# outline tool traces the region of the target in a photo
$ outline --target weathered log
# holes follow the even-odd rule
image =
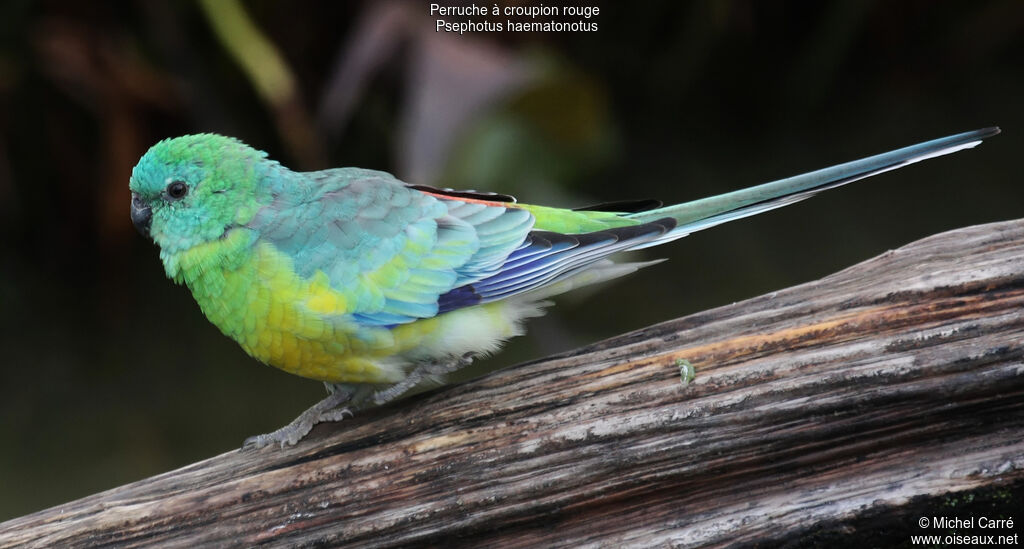
[[[320,426],[296,448],[232,452],[171,472],[0,524],[0,546],[73,547],[102,544],[179,546],[260,544],[373,546],[460,545],[517,547],[601,545],[692,546],[784,539],[811,526],[909,502],[910,498],[1020,481],[1024,476],[1024,220],[967,228],[934,236],[810,283],[634,332],[561,356],[516,367],[332,425]],[[686,387],[679,380],[682,359],[696,367],[697,378]]]

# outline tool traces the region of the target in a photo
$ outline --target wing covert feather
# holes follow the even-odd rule
[[[249,225],[266,241],[291,259],[297,275],[308,279],[323,271],[332,289],[344,295],[348,313],[358,322],[377,325],[395,325],[437,315],[439,296],[459,286],[496,274],[507,257],[522,244],[533,225],[533,216],[526,210],[443,199],[419,191],[382,172],[353,169],[339,169],[311,174],[306,183],[316,188],[282,189],[271,204],[260,210]]]

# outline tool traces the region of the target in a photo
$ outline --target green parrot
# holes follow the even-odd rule
[[[213,134],[192,135],[159,141],[139,160],[130,177],[131,219],[137,229],[156,243],[167,277],[187,286],[207,318],[255,359],[290,373],[325,382],[329,394],[286,427],[247,439],[245,447],[296,444],[318,422],[341,420],[354,408],[384,404],[416,388],[437,384],[474,357],[494,352],[509,338],[523,333],[523,321],[541,315],[550,297],[581,286],[621,276],[653,263],[614,263],[608,256],[672,241],[696,231],[791,204],[823,191],[918,161],[973,147],[1000,130],[994,127],[954,135],[793,177],[665,208],[655,201],[617,202],[574,210],[522,204],[507,195],[435,188],[405,183],[384,172],[350,167],[305,173],[292,171],[236,139]]]

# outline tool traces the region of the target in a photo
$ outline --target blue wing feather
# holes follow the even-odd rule
[[[294,186],[278,186],[273,202],[259,211],[249,226],[259,232],[260,238],[291,258],[297,275],[308,278],[319,272],[326,274],[331,286],[350,297],[349,318],[365,325],[392,326],[434,316],[439,313],[439,297],[457,287],[495,275],[512,252],[521,247],[534,224],[533,214],[523,209],[446,199],[421,192],[383,172],[355,169],[341,169],[305,174]],[[383,269],[390,269],[391,276],[373,276]]]
[[[532,231],[522,245],[509,255],[503,265],[492,275],[474,283],[456,288],[439,297],[439,314],[472,305],[490,302],[539,289],[567,274],[586,267],[614,253],[642,246],[647,242],[658,239],[669,233],[675,226],[674,220],[667,218],[640,225],[572,235],[541,231]]]

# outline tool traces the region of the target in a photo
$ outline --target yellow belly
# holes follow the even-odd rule
[[[289,257],[268,244],[257,244],[246,253],[247,259],[233,263],[222,260],[226,252],[237,251],[244,238],[231,235],[223,240],[190,250],[180,260],[184,279],[207,318],[254,358],[293,374],[326,382],[383,384],[401,381],[415,361],[494,351],[507,338],[519,334],[519,320],[540,314],[534,305],[499,302],[467,308],[389,328],[359,325],[352,319],[349,301],[343,293],[331,287],[326,275],[319,271],[309,278],[298,277]]]

